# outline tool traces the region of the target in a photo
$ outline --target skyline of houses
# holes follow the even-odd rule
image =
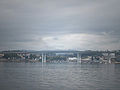
[[[73,62],[88,63],[116,63],[120,62],[120,50],[116,51],[89,51],[91,50],[87,51],[33,51],[35,52],[31,51],[32,52],[28,51],[23,51],[17,50],[19,51],[15,50],[17,51],[4,51],[0,52],[0,61],[29,61],[33,62],[31,61],[35,62],[33,61],[40,62],[46,62],[61,61]]]

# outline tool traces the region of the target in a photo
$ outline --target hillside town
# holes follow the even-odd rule
[[[1,51],[0,54],[0,62],[71,62],[86,63],[102,63],[106,64],[110,63],[109,64],[113,63],[117,64],[120,63],[120,50],[116,51],[90,51],[92,50],[84,51],[32,51],[16,50],[13,50],[9,51]]]

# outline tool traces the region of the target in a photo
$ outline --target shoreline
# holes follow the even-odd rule
[[[40,60],[36,60],[28,59],[24,60],[20,59],[22,60],[16,59],[15,60],[9,59],[0,59],[0,62],[17,62],[18,63],[27,62],[25,63],[29,62],[34,63],[41,62],[42,63]],[[94,63],[80,63],[83,64],[120,64],[120,62],[116,62],[108,63],[96,63],[92,62]],[[48,63],[49,62],[45,62],[43,63]],[[62,62],[61,60],[60,64]],[[64,61],[63,60],[63,62],[64,62]],[[59,63],[59,62],[58,61],[58,63]],[[69,62],[68,61],[68,63],[69,63]]]

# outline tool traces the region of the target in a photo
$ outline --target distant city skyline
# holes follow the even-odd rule
[[[120,0],[1,0],[0,3],[0,50],[38,50],[36,51],[45,50],[119,50],[120,48]]]

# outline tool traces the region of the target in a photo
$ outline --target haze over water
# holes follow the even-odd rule
[[[85,64],[67,63],[44,63],[46,64],[38,63],[17,63],[11,62],[13,63],[0,63],[0,90],[119,90],[120,88],[120,65],[114,64],[106,64],[108,65],[102,64]]]

